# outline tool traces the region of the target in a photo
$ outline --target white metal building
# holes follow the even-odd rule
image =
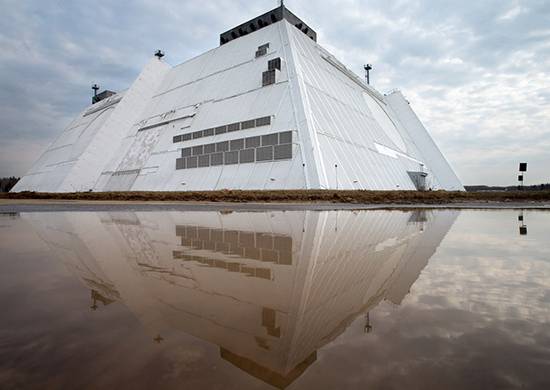
[[[12,190],[52,192],[152,190],[161,191],[239,189],[332,189],[404,190],[427,189],[464,190],[463,186],[408,103],[399,91],[384,96],[368,85],[316,42],[316,33],[283,5],[220,35],[220,46],[172,68],[155,56],[126,91],[114,94],[102,93],[70,124]]]

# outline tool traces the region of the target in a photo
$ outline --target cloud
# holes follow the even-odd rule
[[[286,4],[319,32],[319,42],[360,75],[363,63],[374,63],[372,78],[375,86],[382,91],[401,88],[465,184],[510,184],[514,182],[518,161],[531,162],[527,182],[548,182],[550,134],[550,30],[547,23],[550,13],[550,2],[539,0],[526,2],[492,0],[480,2],[414,0],[410,1],[360,0],[341,0],[336,8],[334,2],[320,1],[313,6],[304,0],[295,0]],[[0,155],[0,176],[24,174],[36,157],[36,149],[43,149],[88,102],[91,94],[90,85],[95,82],[114,90],[124,89],[130,84],[155,50],[161,48],[167,52],[167,61],[175,65],[216,46],[219,33],[276,5],[274,1],[197,2],[169,0],[160,2],[150,0],[128,1],[25,1],[5,0],[0,25],[0,131],[3,149],[14,148],[16,152]]]

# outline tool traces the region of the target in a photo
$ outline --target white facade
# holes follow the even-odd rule
[[[385,96],[368,86],[307,35],[286,20],[282,20],[254,32],[230,41],[204,54],[172,68],[154,57],[129,89],[87,108],[60,136],[13,189],[50,192],[144,190],[167,191],[238,189],[322,189],[413,190],[418,188],[409,172],[427,174],[425,188],[452,190],[464,190],[463,186],[400,92]],[[271,60],[274,68],[274,83],[262,83]],[[259,48],[268,46],[264,54],[258,55]]]

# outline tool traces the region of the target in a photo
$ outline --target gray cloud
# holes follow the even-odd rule
[[[319,41],[359,74],[365,61],[374,63],[374,84],[382,91],[401,88],[465,183],[509,184],[514,182],[518,162],[522,159],[531,163],[528,182],[550,182],[546,167],[550,166],[550,28],[547,22],[550,16],[550,3],[543,0],[493,0],[473,2],[456,1],[436,2],[425,0],[342,0],[337,3],[319,0],[314,6],[303,0],[287,1],[289,7],[319,31]],[[197,2],[169,0],[160,2],[151,0],[125,1],[26,1],[4,0],[0,26],[0,133],[4,153],[0,157],[0,176],[24,174],[36,157],[61,130],[89,102],[91,82],[98,82],[104,87],[117,90],[127,88],[156,48],[165,49],[169,63],[177,64],[216,46],[219,33],[274,6],[276,1]]]

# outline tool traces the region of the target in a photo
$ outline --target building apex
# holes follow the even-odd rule
[[[220,45],[223,45],[231,41],[254,32],[260,29],[283,20],[286,20],[297,28],[313,40],[317,42],[317,36],[316,32],[284,6],[284,2],[281,0],[281,5],[274,9],[266,13],[248,21],[221,34],[220,35]]]

